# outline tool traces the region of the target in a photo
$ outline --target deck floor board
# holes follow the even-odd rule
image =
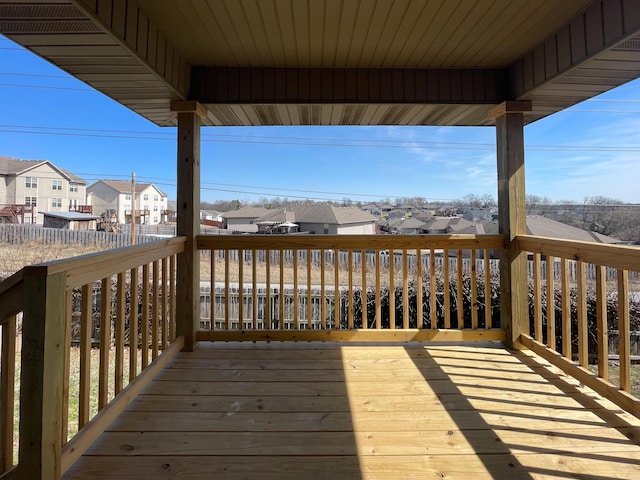
[[[571,478],[600,480],[640,478],[640,422],[564,375],[527,355],[509,351],[499,344],[419,345],[288,344],[223,343],[202,345],[195,353],[181,353],[112,424],[63,478],[73,480],[170,478],[189,479],[284,479],[497,478],[514,479]]]

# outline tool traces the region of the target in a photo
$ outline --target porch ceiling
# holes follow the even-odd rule
[[[505,100],[533,100],[533,111],[525,117],[529,123],[640,76],[640,4],[633,0],[473,0],[275,0],[270,2],[227,0],[13,0],[0,2],[0,32],[159,125],[176,124],[169,107],[171,100],[197,100],[208,107],[207,125],[488,125],[487,110]]]

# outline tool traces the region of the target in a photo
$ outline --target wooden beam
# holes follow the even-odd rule
[[[524,159],[523,111],[531,106],[518,102],[505,102],[489,112],[496,122],[498,186],[499,233],[505,235],[505,249],[500,251],[500,304],[501,326],[507,333],[507,345],[511,348],[519,348],[519,338],[521,333],[528,333],[527,259],[526,253],[519,248],[516,237],[520,234],[526,234],[525,182]]]
[[[199,331],[196,338],[200,341],[249,341],[253,342],[264,341],[302,341],[369,342],[405,342],[416,341],[420,342],[437,341],[449,342],[486,341],[505,341],[505,332],[500,329],[479,330],[475,329],[402,329],[398,328],[379,330],[368,329],[338,330],[261,330]]]
[[[184,350],[193,351],[197,345],[195,333],[199,320],[200,262],[196,242],[196,237],[200,232],[200,221],[199,217],[200,201],[200,126],[201,118],[196,112],[202,108],[193,102],[191,111],[178,111],[177,186],[177,235],[187,237],[184,251],[177,256],[177,272],[176,293],[178,298],[176,315],[177,321],[176,329],[177,336],[184,336]],[[181,106],[185,109],[186,105],[181,102]]]
[[[206,107],[200,103],[196,101],[192,100],[187,100],[185,101],[172,101],[170,105],[171,111],[175,113],[194,113],[203,120],[207,119],[208,111]]]
[[[260,67],[198,66],[191,69],[191,82],[190,97],[202,103],[223,104],[371,104],[495,104],[505,100],[508,80],[508,70],[500,68],[472,69],[363,68]],[[385,78],[386,82],[380,82],[381,77]]]

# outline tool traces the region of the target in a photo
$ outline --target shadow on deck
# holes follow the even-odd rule
[[[381,478],[502,479],[565,478],[582,479],[640,478],[640,422],[531,354],[510,352],[500,344],[430,345],[419,344],[367,345],[320,343],[201,343],[196,353],[180,353],[63,477],[67,479],[219,478],[304,479],[336,478],[371,479]]]

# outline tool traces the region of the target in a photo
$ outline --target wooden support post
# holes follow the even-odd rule
[[[500,305],[501,325],[506,331],[506,345],[511,348],[522,348],[519,339],[521,333],[529,334],[526,252],[520,250],[515,240],[517,235],[526,233],[526,224],[523,113],[531,110],[531,103],[527,101],[512,102],[508,101],[501,104],[490,111],[489,116],[496,121],[499,222],[499,233],[506,235],[506,248],[501,252],[500,263]]]
[[[25,295],[24,306],[22,363],[21,376],[20,446],[19,460],[22,478],[37,479],[59,479],[61,474],[61,454],[62,442],[61,438],[64,376],[65,321],[66,311],[66,272],[48,275],[46,265],[25,268],[24,287]]]
[[[178,101],[171,104],[171,110],[177,113],[178,121],[177,170],[177,236],[187,236],[185,251],[177,255],[177,286],[176,327],[178,336],[184,336],[184,350],[193,351],[197,346],[195,336],[199,323],[199,309],[200,277],[199,252],[196,245],[196,237],[200,232],[199,210],[200,206],[200,132],[201,118],[206,117],[206,108],[194,101]]]

